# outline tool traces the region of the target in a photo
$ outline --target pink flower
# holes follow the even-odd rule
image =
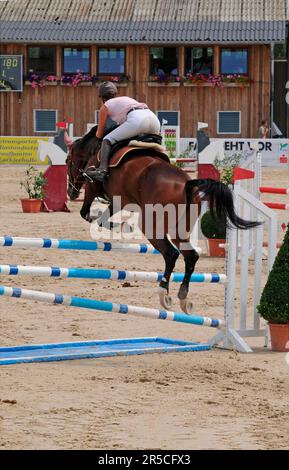
[[[48,81],[57,81],[58,79],[58,77],[53,75],[48,75],[46,79]]]

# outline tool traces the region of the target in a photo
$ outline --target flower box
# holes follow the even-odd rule
[[[167,87],[178,87],[180,86],[180,82],[148,82],[148,86],[151,87],[160,87],[158,86]]]
[[[223,82],[222,86],[225,87],[233,87],[242,88],[246,88],[250,87],[250,84],[248,83],[229,83]]]
[[[214,88],[212,84],[211,83],[201,82],[197,83],[183,82],[183,85],[186,87],[209,87]]]
[[[35,88],[43,88],[47,86],[57,86],[59,82],[57,81],[46,81],[45,80],[44,85],[40,85],[39,83],[35,84],[37,85],[33,87]],[[24,83],[25,85],[32,86],[33,84],[34,83],[27,80]]]
[[[129,84],[129,82],[123,81],[124,82],[119,82],[113,81],[113,82],[115,86],[120,88],[123,87],[127,87]],[[95,81],[95,84],[98,88],[102,82],[101,81],[97,81],[96,83]]]
[[[214,88],[235,87],[243,88],[250,86],[251,81],[247,75],[234,74],[230,75],[225,75],[217,74],[215,75],[211,74],[209,75],[188,73],[183,79],[184,86],[201,86],[203,87],[210,86]]]
[[[221,89],[222,88],[232,88],[230,87],[237,88],[249,88],[251,84],[247,83],[230,83],[222,82],[218,85],[215,85],[215,86],[211,83],[201,82],[197,83],[193,83],[185,82],[182,84],[186,87],[208,87]]]
[[[74,88],[85,86],[92,86],[92,82],[90,81],[84,81],[76,84],[72,84],[71,82],[60,81],[60,85],[63,86]]]
[[[92,82],[86,81],[88,82],[83,82],[79,83],[78,87],[79,86],[92,86]]]

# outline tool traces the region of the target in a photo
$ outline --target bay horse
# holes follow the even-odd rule
[[[192,179],[181,169],[158,157],[149,148],[137,155],[123,160],[120,165],[110,170],[110,174],[103,184],[97,181],[85,182],[84,175],[85,170],[89,174],[88,167],[96,165],[96,152],[100,145],[95,136],[96,126],[88,134],[74,142],[66,140],[69,150],[67,159],[68,175],[68,194],[71,199],[76,199],[83,184],[85,184],[85,193],[83,205],[80,211],[82,217],[91,223],[90,208],[95,198],[103,192],[108,200],[112,201],[114,196],[120,196],[122,209],[129,204],[136,204],[143,215],[147,207],[151,205],[160,205],[163,209],[169,205],[174,207],[178,215],[172,224],[166,216],[163,220],[163,229],[161,237],[156,235],[156,220],[151,220],[154,231],[147,237],[150,243],[162,254],[165,264],[164,274],[159,286],[159,296],[161,305],[168,310],[172,306],[172,300],[169,294],[169,281],[179,255],[183,254],[185,265],[185,275],[178,292],[181,309],[186,313],[192,313],[192,303],[188,300],[189,282],[199,257],[198,253],[190,243],[190,236],[192,225],[200,214],[201,201],[207,201],[214,217],[218,219],[221,224],[225,222],[228,228],[248,229],[258,226],[261,222],[248,221],[241,218],[235,213],[233,194],[230,188],[221,182],[209,179]],[[195,204],[197,208],[197,214],[192,214],[191,208]],[[144,224],[141,229],[145,236],[147,232]],[[186,229],[178,230],[181,223]]]

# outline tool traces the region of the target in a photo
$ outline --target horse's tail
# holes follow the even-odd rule
[[[187,202],[189,205],[193,196],[200,192],[205,196],[201,199],[208,199],[210,209],[213,217],[225,222],[228,227],[228,219],[233,226],[239,229],[248,229],[256,227],[262,224],[262,222],[245,220],[239,217],[235,212],[233,194],[228,186],[221,182],[210,179],[199,179],[195,180],[191,180],[187,181],[185,189],[186,190]],[[193,194],[192,190],[197,187],[198,188]],[[215,212],[212,210],[215,209]]]

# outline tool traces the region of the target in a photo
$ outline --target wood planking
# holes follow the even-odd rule
[[[271,79],[270,66],[270,45],[257,45],[249,46],[249,68],[250,76],[254,81],[248,88],[230,87],[219,88],[203,87],[169,86],[171,85],[152,86],[148,83],[149,73],[149,46],[141,45],[127,45],[126,50],[126,72],[132,80],[127,87],[119,87],[119,95],[126,94],[148,104],[153,111],[162,110],[173,110],[180,111],[181,127],[181,137],[190,137],[194,135],[198,121],[204,121],[209,123],[210,132],[212,136],[217,135],[217,110],[242,111],[242,131],[240,137],[255,137],[261,119],[269,118],[270,102],[270,83]],[[62,85],[34,89],[29,85],[24,85],[24,93],[0,93],[0,109],[1,113],[0,128],[1,135],[36,135],[33,130],[33,109],[58,109],[58,120],[70,117],[74,120],[74,135],[82,135],[86,130],[86,123],[94,122],[95,110],[100,109],[101,103],[98,97],[97,86],[79,86],[75,88]],[[0,54],[24,54],[24,73],[26,73],[26,46],[19,44],[0,45]],[[58,44],[56,56],[56,74],[61,76],[62,64],[62,46]],[[98,48],[93,44],[92,49],[91,73],[96,73],[97,65],[96,53]],[[182,64],[184,60],[184,48],[180,45],[179,54]],[[215,64],[220,60],[215,56]]]

